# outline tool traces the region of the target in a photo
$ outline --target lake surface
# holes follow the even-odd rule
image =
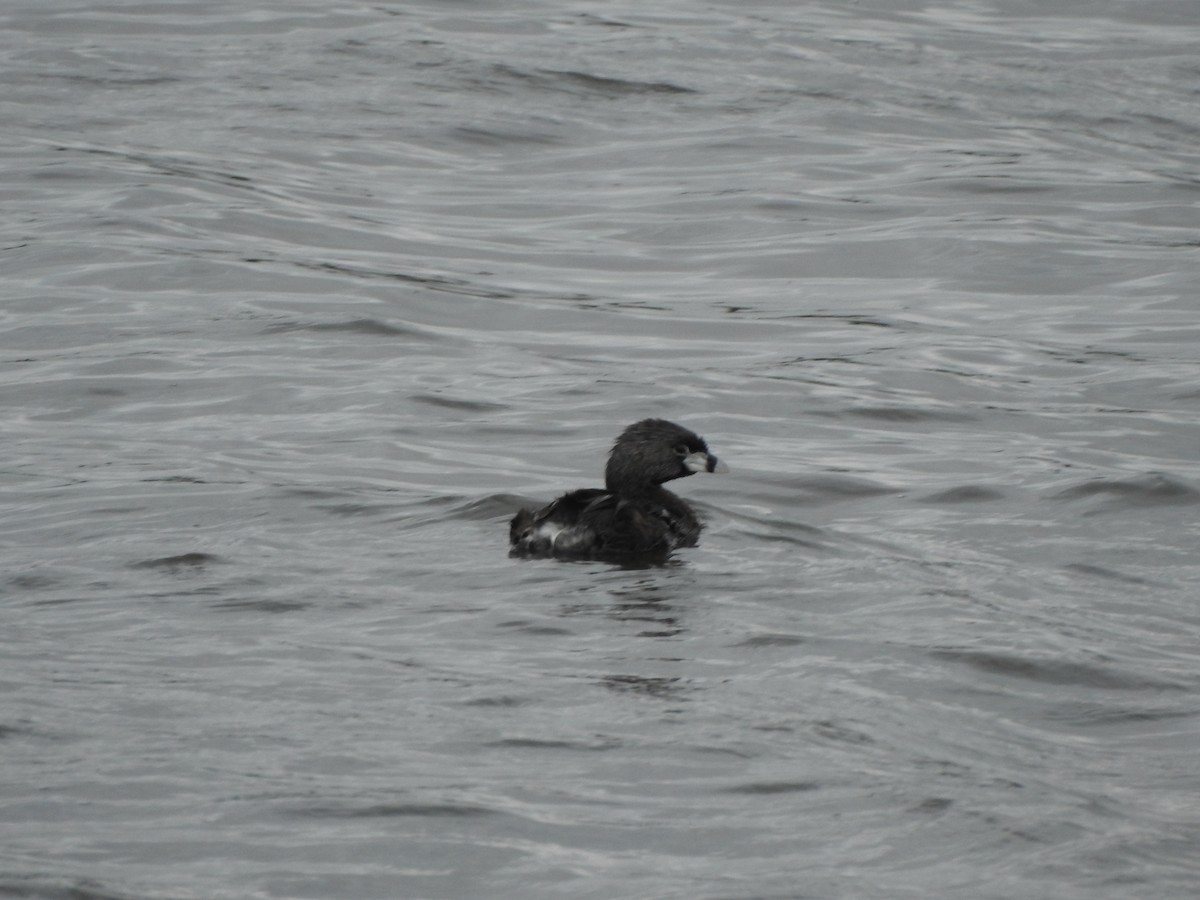
[[[319,898],[686,900],[1194,899],[1200,870],[1200,5],[1172,0],[867,0],[863,2],[328,2],[324,0],[11,0],[0,9],[0,398],[4,410],[0,598],[0,896],[56,900]],[[696,429],[733,471],[676,482],[708,523],[700,545],[652,568],[509,559],[506,521],[519,507],[600,482],[608,445],[625,424],[653,415]]]

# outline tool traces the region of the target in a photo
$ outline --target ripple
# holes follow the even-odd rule
[[[564,88],[570,90],[581,88],[589,92],[615,98],[629,95],[652,94],[687,94],[696,93],[695,89],[664,81],[640,81],[569,70],[554,70],[542,69],[533,74],[507,69],[508,73],[551,88]]]
[[[474,707],[504,709],[510,709],[528,705],[535,702],[534,698],[508,695],[496,695],[476,698],[462,702],[464,706]]]
[[[1145,735],[1145,726],[1163,722],[1194,719],[1200,711],[1194,708],[1184,710],[1110,705],[1095,703],[1058,704],[1044,716],[1049,720],[1079,727],[1114,727],[1129,726],[1131,730],[1140,727]]]
[[[212,554],[201,552],[189,552],[182,554],[129,563],[129,568],[144,569],[162,569],[174,572],[180,572],[204,568],[210,565],[221,562],[220,558]]]
[[[486,747],[509,749],[540,749],[590,752],[605,751],[616,749],[622,746],[621,742],[614,740],[580,741],[526,738],[507,738],[485,744]]]
[[[970,413],[949,410],[926,408],[922,409],[909,407],[889,406],[858,407],[845,410],[843,414],[862,417],[886,422],[907,423],[938,422],[964,422],[975,421],[978,417]]]
[[[941,504],[953,504],[997,501],[1006,498],[1006,492],[996,488],[984,485],[962,485],[928,495],[923,498],[925,502]]]
[[[812,781],[771,781],[769,782],[750,782],[726,788],[726,792],[733,793],[755,795],[768,795],[812,792],[823,788],[820,783]]]
[[[1116,666],[1101,666],[1064,660],[1031,657],[993,652],[940,650],[929,653],[932,657],[968,666],[981,672],[1060,686],[1082,686],[1112,690],[1178,690],[1184,688],[1181,684],[1161,679],[1148,678],[1124,671]]]
[[[782,646],[786,647],[797,646],[807,643],[811,639],[795,635],[772,633],[755,635],[742,641],[738,642],[736,646],[751,647],[765,647]]]
[[[813,475],[795,479],[782,479],[777,482],[779,486],[795,487],[805,491],[809,499],[820,501],[835,501],[868,498],[898,493],[899,489],[870,479],[840,475]]]
[[[459,803],[389,803],[358,806],[310,806],[292,811],[296,814],[305,817],[339,819],[416,817],[421,818],[474,818],[501,814],[500,810],[480,805]]]
[[[284,614],[302,611],[308,609],[312,603],[295,600],[283,600],[268,598],[249,598],[231,597],[210,603],[211,608],[224,611],[243,612],[252,612],[272,614]]]
[[[75,879],[65,879],[39,876],[19,877],[9,876],[0,876],[0,895],[27,900],[149,900],[148,895],[130,893],[113,889],[98,881],[89,878]],[[163,900],[170,900],[170,894],[157,895]]]
[[[6,725],[0,723],[0,740],[4,740],[21,736],[31,733],[27,727]]]
[[[417,339],[422,341],[441,340],[440,336],[427,329],[420,329],[410,326],[401,326],[380,320],[363,318],[342,322],[310,323],[279,323],[264,327],[263,332],[269,334],[280,334],[301,331],[307,331],[319,333],[344,333],[372,337],[401,337]]]
[[[494,403],[477,400],[451,397],[433,394],[413,394],[410,398],[414,401],[442,408],[465,412],[482,413],[488,413],[506,410],[510,407],[506,404]]]
[[[1071,563],[1064,565],[1064,569],[1081,574],[1127,584],[1144,585],[1155,585],[1162,586],[1161,582],[1157,582],[1149,579],[1124,573],[1109,567],[1088,563]]]
[[[1060,490],[1052,495],[1052,499],[1068,501],[1087,500],[1099,500],[1087,514],[1095,514],[1142,508],[1200,503],[1200,490],[1184,479],[1163,472],[1151,472],[1128,478],[1115,478],[1109,477],[1089,480]]]

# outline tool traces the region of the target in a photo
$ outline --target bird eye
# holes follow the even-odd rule
[[[690,451],[687,445],[681,443],[674,448],[674,452],[680,457],[684,457],[688,456]]]

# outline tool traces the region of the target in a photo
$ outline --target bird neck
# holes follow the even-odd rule
[[[642,481],[630,481],[610,478],[606,480],[606,488],[609,493],[623,497],[659,501],[674,496],[659,484]]]

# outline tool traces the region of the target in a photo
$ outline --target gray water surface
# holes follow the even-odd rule
[[[0,549],[0,895],[51,900],[183,898],[618,898],[622,900],[1193,899],[1200,876],[1200,259],[1200,7],[1174,0],[647,3],[13,0],[0,9],[0,398],[4,412]],[[703,434],[733,472],[677,483],[709,524],[700,545],[655,568],[508,559],[506,521],[518,507],[600,482],[606,449],[622,426],[648,415],[676,419]]]

